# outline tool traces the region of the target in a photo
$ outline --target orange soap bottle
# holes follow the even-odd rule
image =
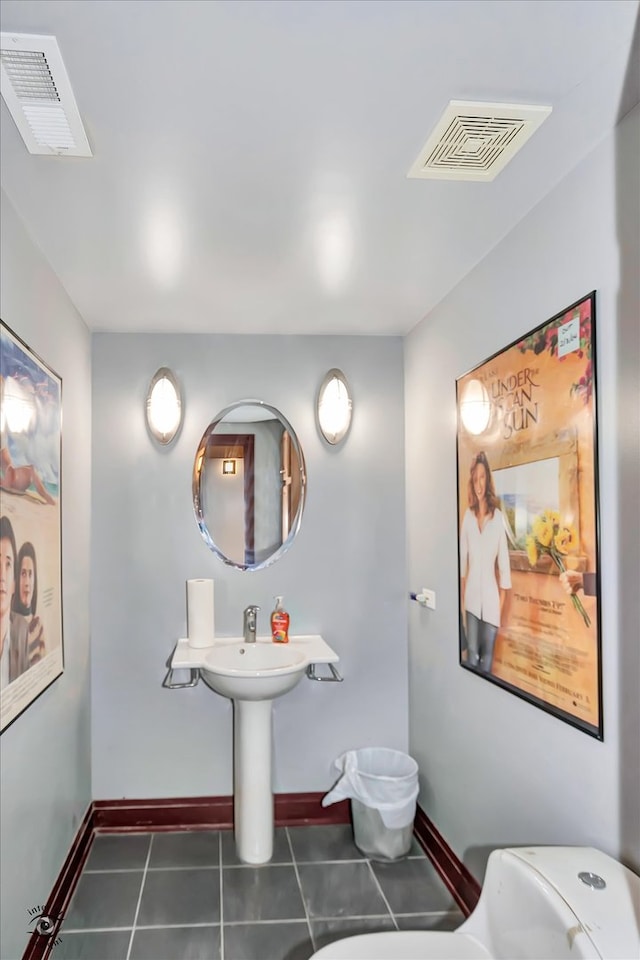
[[[282,605],[283,597],[279,595],[276,599],[276,604],[271,616],[272,641],[275,643],[288,643],[289,639],[288,630],[289,630],[290,616],[284,609]]]

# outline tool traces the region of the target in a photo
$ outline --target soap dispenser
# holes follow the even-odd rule
[[[276,599],[276,604],[271,616],[272,641],[275,643],[289,643],[289,638],[288,633],[290,620],[290,616],[284,609],[282,605],[283,597],[279,595]]]

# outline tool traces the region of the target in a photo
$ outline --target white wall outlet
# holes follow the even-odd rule
[[[422,594],[424,598],[424,605],[428,608],[434,610],[436,609],[436,596],[435,591],[422,587]]]

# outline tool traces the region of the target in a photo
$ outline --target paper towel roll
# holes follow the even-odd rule
[[[189,646],[199,648],[211,646],[214,642],[214,581],[210,579],[193,579],[187,581],[187,598],[188,640]]]

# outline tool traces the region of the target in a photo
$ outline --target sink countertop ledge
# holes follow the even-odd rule
[[[210,646],[201,648],[194,648],[190,646],[186,638],[179,639],[172,657],[171,664],[171,669],[193,669],[205,666],[205,658],[215,646],[245,645],[242,637],[216,637]],[[339,663],[339,657],[320,635],[290,635],[289,644],[283,646],[304,651],[307,665],[314,663]],[[271,636],[263,636],[256,639],[257,644],[272,644]]]

